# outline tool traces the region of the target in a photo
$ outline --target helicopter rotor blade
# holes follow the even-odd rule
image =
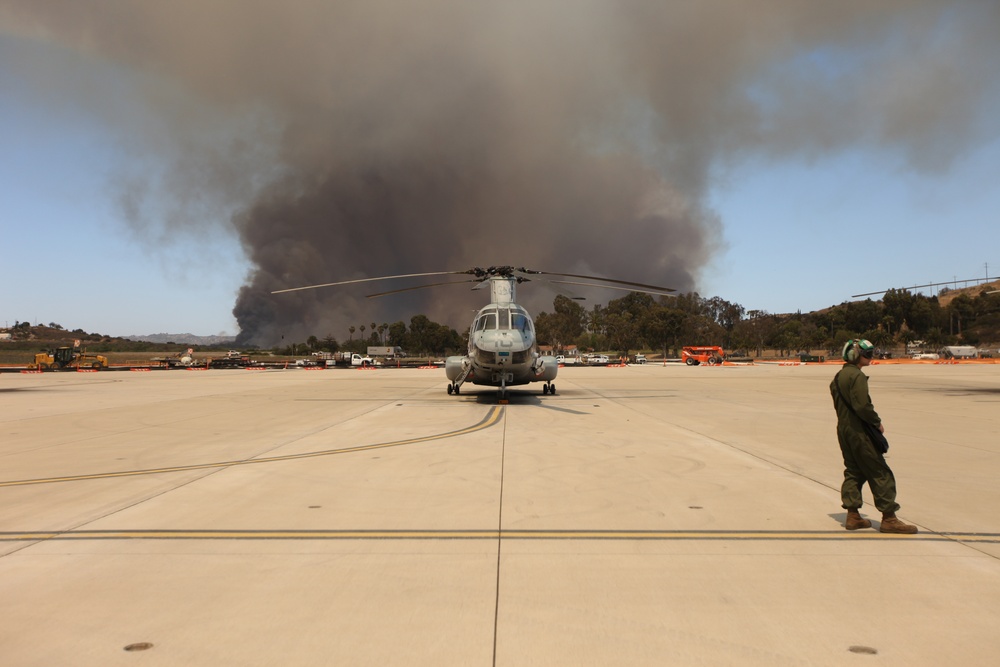
[[[471,279],[473,280],[441,282],[422,285],[404,288],[389,291],[366,295],[366,298],[376,298],[404,292],[440,286],[465,284],[480,281],[477,279]]]
[[[678,295],[663,291],[657,291],[610,285],[605,285],[594,283],[589,283],[573,281],[553,280],[549,280],[548,282],[555,284],[561,284],[596,287],[606,289],[610,289],[643,293],[652,294],[662,296],[674,297]],[[670,292],[676,291],[671,289]]]
[[[385,280],[401,278],[408,278],[444,275],[474,274],[482,269],[471,269],[463,271],[449,271],[422,273],[396,275],[350,280],[321,284],[289,288],[272,291],[271,294],[277,294],[319,288]]]
[[[461,271],[447,271],[404,274],[356,279],[275,290],[270,294],[278,294],[313,289],[387,280],[449,275],[472,275],[477,278],[469,281],[447,282],[399,289],[368,295],[371,298],[424,288],[466,282],[482,282],[476,289],[487,285],[491,277],[502,277],[516,279],[518,283],[531,280],[522,276],[514,276],[514,272],[531,275],[543,275],[599,281],[595,283],[550,280],[549,282],[632,291],[668,296],[676,289],[635,282],[585,275],[542,271],[508,266],[491,267],[485,269],[477,267]],[[620,285],[624,287],[616,287],[612,285]]]
[[[604,278],[604,277],[584,275],[531,270],[522,267],[514,270],[523,273],[538,275],[548,275],[599,281],[634,287],[642,288],[646,290],[652,290],[656,293],[664,293],[675,292],[675,289],[635,282]]]

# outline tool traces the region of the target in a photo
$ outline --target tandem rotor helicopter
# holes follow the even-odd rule
[[[539,354],[533,321],[527,310],[515,302],[517,285],[531,280],[528,276],[552,276],[598,282],[542,279],[552,283],[597,287],[670,296],[674,289],[594,276],[540,271],[508,266],[492,266],[488,268],[475,267],[467,270],[408,274],[366,278],[277,290],[271,294],[386,280],[451,275],[472,275],[472,279],[426,284],[367,295],[372,298],[420,289],[473,282],[479,283],[472,290],[490,287],[490,303],[479,310],[470,327],[467,355],[447,357],[444,370],[449,383],[447,389],[449,395],[458,395],[463,384],[467,382],[477,385],[496,387],[500,401],[506,401],[508,387],[542,381],[542,394],[556,394],[555,380],[558,370],[556,357]]]

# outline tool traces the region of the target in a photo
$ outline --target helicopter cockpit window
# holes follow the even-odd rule
[[[530,320],[524,313],[516,311],[511,312],[511,321],[513,329],[524,332],[531,332]]]
[[[475,331],[490,330],[495,330],[497,327],[497,316],[495,311],[481,314],[476,322]]]
[[[503,308],[499,308],[499,320],[497,328],[500,329],[510,329],[510,313],[509,309]]]

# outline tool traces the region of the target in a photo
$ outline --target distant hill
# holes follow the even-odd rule
[[[88,333],[81,329],[69,330],[59,325],[32,325],[27,322],[20,322],[1,332],[6,334],[4,345],[8,349],[18,347],[44,345],[49,347],[54,346],[73,345],[77,340],[84,346],[101,346],[103,350],[122,349],[140,349],[135,346],[162,345],[173,343],[179,346],[218,347],[229,347],[235,342],[235,336],[199,336],[188,333],[161,333],[149,335],[132,335],[125,337],[110,336],[98,333]]]
[[[939,292],[938,301],[942,307],[946,307],[955,298],[960,295],[965,295],[975,299],[981,292],[986,291],[1000,290],[1000,280],[988,283],[983,283],[968,287],[959,288],[943,289]]]
[[[130,335],[123,337],[133,341],[162,344],[171,342],[181,344],[204,346],[227,345],[235,342],[235,336],[200,336],[188,333],[158,333],[149,335]]]

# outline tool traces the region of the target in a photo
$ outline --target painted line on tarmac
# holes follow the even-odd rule
[[[497,540],[656,541],[831,541],[874,540],[943,541],[965,543],[1000,543],[1000,533],[921,533],[917,535],[901,535],[872,532],[847,534],[843,531],[641,531],[615,530],[323,530],[75,530],[66,532],[50,531],[0,531],[0,542],[52,540],[70,541],[93,540],[433,540]]]
[[[288,455],[179,466],[137,470],[109,472],[70,476],[7,481],[0,481],[0,488],[7,487],[114,478],[230,467],[244,465],[287,461],[366,451],[421,443],[450,438],[473,433],[490,427],[497,423],[503,414],[503,406],[494,406],[481,421],[471,426],[453,431],[397,441],[352,447]]]

